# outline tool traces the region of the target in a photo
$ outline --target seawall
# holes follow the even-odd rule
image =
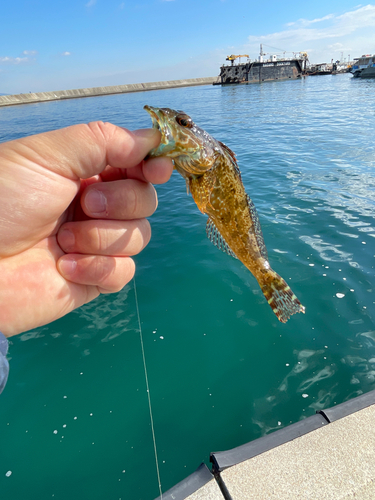
[[[57,100],[70,99],[125,93],[166,89],[170,88],[183,87],[202,85],[209,85],[216,81],[218,77],[206,77],[202,78],[198,78],[155,82],[132,84],[114,86],[87,88],[44,92],[21,94],[0,96],[0,107],[32,103],[44,102]]]

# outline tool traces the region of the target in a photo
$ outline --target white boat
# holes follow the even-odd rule
[[[353,75],[353,77],[358,78],[375,78],[375,55],[364,55],[360,58],[354,59],[354,63],[350,69],[350,71]]]

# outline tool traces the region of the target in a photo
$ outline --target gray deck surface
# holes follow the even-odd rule
[[[219,487],[215,479],[212,480],[195,492],[189,496],[188,496],[186,500],[223,500],[223,496]]]
[[[337,500],[350,498],[365,499],[375,499],[375,404],[300,437],[223,471],[220,476],[234,500],[267,499],[328,499]]]

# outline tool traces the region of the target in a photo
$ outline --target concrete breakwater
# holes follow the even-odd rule
[[[179,87],[195,86],[200,85],[209,85],[216,81],[218,77],[206,77],[202,78],[198,78],[155,82],[132,84],[114,86],[87,88],[44,92],[21,94],[0,96],[0,107],[32,103],[36,103],[57,100],[81,98],[133,92],[157,90]]]

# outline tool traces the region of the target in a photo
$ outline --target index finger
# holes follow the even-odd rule
[[[154,184],[162,184],[168,181],[172,173],[173,169],[173,164],[171,158],[165,157],[158,157],[156,158],[150,158],[144,161],[139,165],[135,167],[126,170],[126,177],[130,179],[135,179]]]
[[[162,184],[168,181],[173,171],[173,164],[171,159],[167,157],[159,157],[155,158],[149,158],[143,161],[135,167],[123,169],[114,168],[109,165],[105,168],[99,176],[92,177],[91,179],[96,179],[96,182],[102,181],[107,182],[125,179],[134,179],[155,184]]]

